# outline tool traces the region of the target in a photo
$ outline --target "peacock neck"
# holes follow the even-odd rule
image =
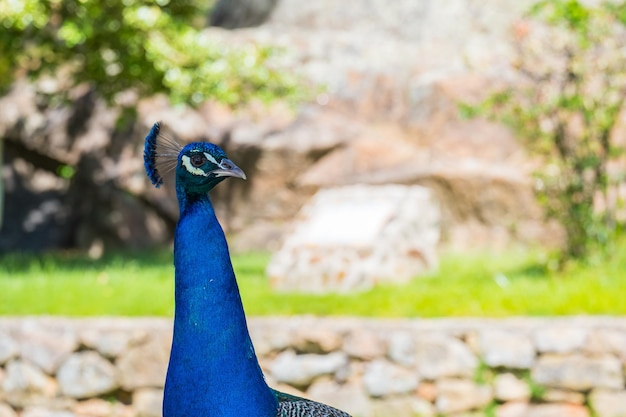
[[[181,202],[181,216],[176,228],[174,251],[175,277],[175,312],[173,341],[165,388],[163,417],[236,416],[275,417],[278,402],[264,380],[249,336],[243,307],[234,274],[225,237],[208,196],[192,197]]]

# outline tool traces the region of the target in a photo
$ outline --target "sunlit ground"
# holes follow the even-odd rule
[[[447,253],[442,255],[439,272],[418,278],[405,285],[381,286],[368,291],[348,294],[313,295],[273,293],[263,273],[270,254],[248,254],[232,255],[246,311],[250,315],[289,315],[300,314],[402,317],[485,316],[491,317],[595,314],[626,315],[626,241],[621,241],[612,260],[603,263],[573,264],[565,272],[550,272],[544,267],[545,257],[540,251],[516,250],[500,253]],[[44,314],[78,316],[107,315],[142,316],[148,315],[171,316],[173,312],[173,269],[171,252],[166,250],[148,253],[109,255],[95,262],[83,256],[67,254],[50,254],[42,256],[11,255],[0,258],[0,315],[37,315]]]

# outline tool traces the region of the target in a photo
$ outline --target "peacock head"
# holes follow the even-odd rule
[[[231,161],[227,158],[225,152],[217,145],[206,142],[194,142],[183,147],[173,140],[160,134],[160,123],[155,123],[145,140],[144,155],[144,163],[147,174],[153,184],[158,188],[163,182],[163,175],[175,168],[177,186],[186,194],[205,194],[227,177],[234,177],[246,179],[245,173]]]

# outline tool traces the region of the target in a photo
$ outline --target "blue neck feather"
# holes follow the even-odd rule
[[[242,303],[232,267],[225,237],[207,194],[187,195],[177,187],[181,216],[176,228],[174,251],[175,277],[175,311],[173,345],[166,379],[163,412],[163,417],[252,417],[276,417],[278,405],[276,398],[264,380],[249,335]]]

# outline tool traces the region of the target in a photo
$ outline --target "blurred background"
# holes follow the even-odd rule
[[[227,181],[215,190],[214,202],[235,253],[270,253],[278,250],[293,231],[298,213],[319,190],[352,185],[381,186],[389,184],[426,187],[434,214],[429,247],[411,255],[423,259],[429,272],[464,259],[444,257],[452,251],[496,251],[496,258],[525,247],[522,271],[543,275],[565,270],[570,260],[604,264],[618,251],[624,216],[624,127],[626,7],[619,2],[453,1],[443,7],[429,1],[356,1],[341,5],[329,0],[303,4],[294,0],[168,1],[117,0],[95,3],[65,0],[46,2],[8,0],[0,13],[2,32],[0,122],[3,203],[0,249],[8,269],[16,254],[72,254],[96,261],[106,255],[169,248],[178,214],[171,177],[163,189],[154,189],[145,177],[142,158],[143,139],[154,122],[162,121],[166,134],[183,143],[201,139],[217,142],[248,175],[248,181]],[[413,219],[425,216],[417,204]],[[270,259],[267,254],[259,264],[262,270]]]

